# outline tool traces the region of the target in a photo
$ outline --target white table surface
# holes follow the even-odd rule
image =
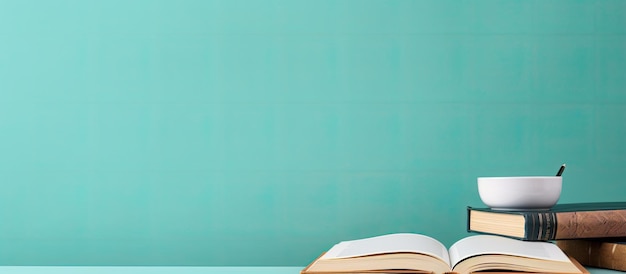
[[[0,266],[0,274],[131,274],[163,274],[167,273],[186,274],[298,274],[303,267],[190,267],[168,266]],[[625,272],[594,268],[587,268],[591,274],[624,274]]]

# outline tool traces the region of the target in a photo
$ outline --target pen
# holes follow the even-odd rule
[[[566,164],[563,164],[558,171],[556,175],[557,176],[561,176],[564,171],[564,170],[566,166]]]

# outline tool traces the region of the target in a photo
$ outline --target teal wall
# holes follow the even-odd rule
[[[626,1],[407,1],[333,0],[299,1],[282,0],[194,1],[50,1],[0,0],[0,265],[304,265],[337,241],[400,231],[425,233],[448,245],[465,236],[465,206],[482,206],[476,190],[476,176],[551,175],[565,162],[563,202],[617,201],[626,198],[622,168],[626,159]]]

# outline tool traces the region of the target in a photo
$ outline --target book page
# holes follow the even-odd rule
[[[547,260],[569,262],[568,257],[555,244],[547,242],[534,242],[517,240],[499,236],[487,235],[479,235],[465,238],[458,241],[450,247],[449,251],[451,264],[455,266],[461,261],[467,258],[479,255],[488,254],[502,254],[534,258]]]
[[[450,263],[447,249],[442,243],[430,237],[418,234],[406,233],[398,233],[356,240],[339,242],[321,257],[321,259],[330,259],[356,257],[378,254],[405,252],[417,253],[429,255],[437,258],[449,265]]]

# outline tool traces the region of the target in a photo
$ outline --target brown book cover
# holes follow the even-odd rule
[[[582,264],[588,266],[615,270],[626,271],[626,238],[609,238],[605,239],[588,239],[566,240],[559,240],[555,242],[564,252],[577,260]]]
[[[489,208],[476,208],[468,207],[468,231],[506,236],[524,240],[539,241],[566,239],[621,237],[626,237],[626,202],[607,202],[605,203],[590,203],[558,204],[549,210],[537,211],[494,210]]]

